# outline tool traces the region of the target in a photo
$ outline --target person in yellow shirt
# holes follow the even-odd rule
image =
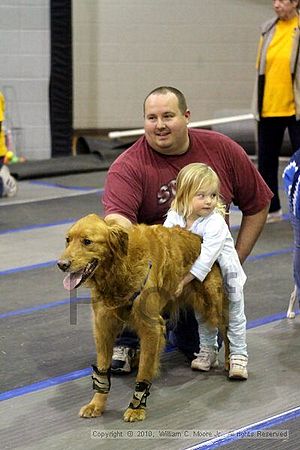
[[[6,143],[5,142],[5,135],[2,124],[4,121],[5,101],[3,94],[2,94],[0,90],[0,158],[4,157],[7,151]]]
[[[3,123],[5,118],[5,100],[3,95],[0,90],[0,197],[12,197],[16,195],[17,191],[17,184],[16,180],[12,177],[8,168],[4,163],[4,159],[6,152],[7,154],[7,149],[5,141],[5,135],[3,127]]]
[[[278,175],[279,155],[282,145],[285,131],[287,128],[293,152],[300,148],[300,68],[299,47],[300,43],[299,0],[273,0],[273,8],[277,16],[263,24],[257,58],[257,76],[254,102],[256,119],[258,120],[258,167],[259,171],[274,194],[270,207],[268,218],[268,222],[282,219],[282,213],[278,190]]]

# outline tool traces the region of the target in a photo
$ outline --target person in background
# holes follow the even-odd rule
[[[110,167],[105,182],[103,198],[104,213],[106,222],[115,221],[123,227],[129,227],[134,223],[156,224],[163,223],[175,194],[176,177],[181,169],[188,164],[198,162],[206,163],[217,173],[221,181],[220,191],[228,212],[231,203],[237,204],[243,215],[236,242],[236,249],[241,263],[243,263],[251,251],[263,228],[267,217],[272,193],[243,149],[236,143],[226,136],[210,130],[188,128],[190,113],[184,95],[176,88],[163,85],[150,92],[144,101],[144,124],[145,134],[117,158]],[[191,360],[195,358],[194,353],[199,350],[198,324],[192,311],[184,311],[174,331],[178,348]],[[138,344],[138,337],[126,329],[122,335],[118,337],[112,360],[112,373],[130,373],[132,365]]]
[[[293,301],[297,300],[299,305],[300,299],[300,148],[291,158],[289,163],[284,170],[283,175],[284,186],[289,202],[290,219],[293,228],[294,238],[293,272],[295,284],[295,289],[291,296],[294,296]]]
[[[234,242],[227,224],[224,219],[226,208],[222,202],[219,190],[221,185],[218,176],[208,165],[200,163],[193,163],[186,166],[179,172],[176,182],[176,194],[163,226],[168,227],[179,226],[201,236],[202,241],[200,254],[189,272],[181,282],[177,288],[175,295],[179,297],[185,286],[195,278],[203,282],[216,261],[220,267],[229,301],[229,319],[227,336],[229,340],[230,355],[229,362],[229,379],[247,380],[248,376],[247,368],[248,358],[246,340],[246,319],[244,311],[244,301],[243,288],[246,278],[234,246]],[[209,327],[199,314],[195,314],[198,324],[200,343],[199,353],[195,354],[196,358],[191,362],[191,368],[195,370],[206,371],[218,366],[218,329]]]
[[[4,159],[6,154],[8,150],[6,146],[5,139],[5,135],[3,127],[3,122],[5,118],[5,100],[3,95],[0,90],[0,197],[12,197],[16,195],[17,191],[17,184],[16,180],[12,177],[8,168],[4,163]]]
[[[282,146],[285,130],[288,130],[290,141],[294,153],[300,146],[300,68],[299,47],[300,39],[299,16],[298,10],[299,6],[299,0],[273,0],[273,5],[276,17],[263,24],[259,45],[256,65],[257,71],[254,99],[255,116],[258,121],[258,170],[274,194],[270,207],[268,218],[269,222],[282,219],[282,212],[278,190],[278,176],[279,154]]]

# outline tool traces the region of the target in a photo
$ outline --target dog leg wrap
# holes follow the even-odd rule
[[[105,394],[109,393],[111,385],[110,376],[110,370],[106,371],[99,371],[97,367],[94,365],[92,365],[93,371],[92,375],[93,385],[93,389],[97,391],[98,393]]]
[[[150,382],[144,381],[142,382],[137,382],[135,386],[135,392],[134,392],[132,401],[129,405],[129,408],[134,409],[146,408],[146,404],[147,398],[150,394],[149,389],[150,391],[151,384]]]

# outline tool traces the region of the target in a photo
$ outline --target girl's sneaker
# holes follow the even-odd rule
[[[194,370],[204,371],[208,371],[212,368],[214,368],[218,367],[217,350],[213,347],[200,347],[200,350],[198,354],[195,353],[196,359],[194,359],[191,363],[191,368]]]
[[[230,363],[229,378],[232,379],[243,380],[247,380],[248,378],[247,365],[248,361],[248,357],[243,355],[230,355]]]

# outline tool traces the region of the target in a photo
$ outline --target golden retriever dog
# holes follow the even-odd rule
[[[176,312],[185,304],[190,305],[206,319],[211,326],[218,326],[224,337],[226,362],[229,354],[226,331],[228,319],[228,301],[223,288],[223,282],[219,266],[215,264],[203,283],[195,279],[185,287],[180,297],[176,298],[174,294],[179,283],[189,271],[200,252],[201,240],[199,236],[178,227],[168,228],[161,225],[134,225],[128,229],[106,221],[94,214],[90,214],[76,222],[69,230],[66,237],[66,248],[58,262],[59,269],[68,273],[64,281],[65,289],[72,290],[83,284],[91,288],[94,333],[97,355],[97,365],[93,367],[92,379],[95,393],[90,403],[82,407],[79,413],[81,417],[96,417],[101,415],[105,408],[110,387],[110,367],[115,339],[125,325],[136,331],[140,339],[140,358],[135,388],[132,399],[124,414],[124,420],[129,422],[144,420],[146,416],[146,403],[151,383],[159,368],[160,354],[165,344],[165,322],[161,314],[166,311]]]

